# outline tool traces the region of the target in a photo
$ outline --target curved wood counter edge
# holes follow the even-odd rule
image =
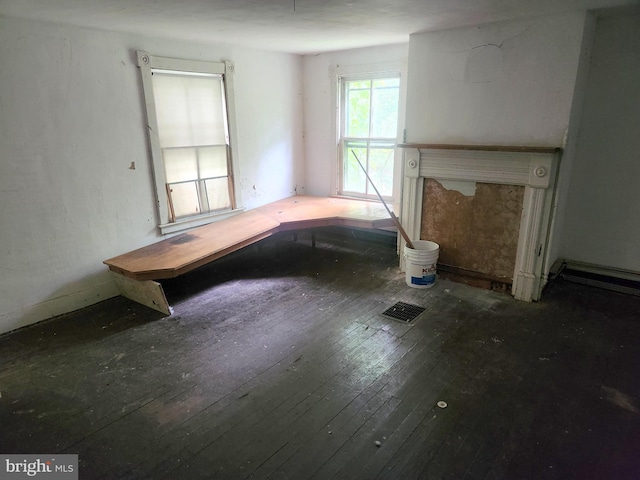
[[[395,226],[394,222],[380,203],[334,197],[292,196],[214,223],[202,226],[104,261],[114,275],[116,284],[122,296],[168,315],[172,313],[161,284],[155,281],[179,276],[270,236],[278,232],[327,226],[343,226],[370,229],[381,229]]]

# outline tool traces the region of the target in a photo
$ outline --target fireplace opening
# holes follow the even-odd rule
[[[451,273],[467,279],[467,283],[483,283],[486,288],[505,290],[511,285],[511,294],[517,299],[525,301],[538,301],[547,281],[552,261],[550,248],[555,182],[562,149],[552,147],[422,144],[405,143],[398,146],[404,149],[404,174],[401,218],[404,228],[412,238],[434,241],[440,245],[439,271],[441,275]]]
[[[484,288],[502,291],[510,291],[513,281],[524,196],[524,187],[517,185],[504,185],[478,182],[458,181],[454,182],[427,178],[424,184],[421,229],[420,237],[439,243],[441,251],[437,269],[442,277]]]

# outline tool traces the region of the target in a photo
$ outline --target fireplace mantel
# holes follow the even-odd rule
[[[560,148],[517,146],[418,144],[398,144],[404,150],[404,172],[401,220],[411,239],[420,239],[424,179],[452,180],[525,186],[525,192],[513,279],[512,294],[517,299],[527,301],[538,300],[546,283],[550,265],[548,256],[550,226],[552,215],[556,174],[561,152]]]
[[[466,145],[444,144],[431,144],[409,143],[402,143],[397,145],[397,148],[411,148],[421,150],[421,149],[440,150],[452,150],[475,151],[487,151],[508,152],[531,153],[556,154],[562,151],[562,149],[558,147],[545,147],[523,146],[484,145]]]

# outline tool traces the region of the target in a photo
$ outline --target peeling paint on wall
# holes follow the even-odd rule
[[[463,195],[471,197],[475,196],[476,192],[476,182],[462,181],[439,180],[440,185],[447,190],[452,191],[457,191]]]

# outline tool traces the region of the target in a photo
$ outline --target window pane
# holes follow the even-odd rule
[[[370,146],[368,172],[376,187],[382,196],[392,196],[393,192],[394,149],[394,144],[376,144],[372,143]],[[375,193],[374,188],[370,188],[370,193]]]
[[[364,167],[366,168],[367,160],[367,144],[364,142],[345,142],[344,163],[344,173],[343,188],[345,192],[366,193],[367,181],[366,177],[363,171],[352,152],[353,150]]]
[[[230,180],[226,177],[224,178],[210,179],[205,181],[205,189],[210,211],[212,211],[231,208],[231,202],[229,196],[228,181]]]
[[[224,117],[222,90],[222,78],[218,76],[182,76],[178,74],[170,74],[154,72],[152,77],[158,126],[158,133],[161,147],[177,147],[197,145],[203,145],[226,144],[226,128]]]
[[[378,138],[396,138],[397,134],[398,111],[399,95],[399,78],[384,79],[374,80],[373,86],[372,111],[372,130],[371,137]]]
[[[192,148],[182,148],[178,149],[163,149],[162,153],[165,172],[166,182],[170,183],[194,180],[198,180],[198,169],[197,164],[196,149]]]
[[[344,99],[341,104],[344,109],[344,123],[341,127],[341,140],[344,146],[340,193],[359,196],[376,197],[375,190],[358,164],[352,152],[354,150],[381,195],[387,197],[393,197],[395,149],[395,143],[398,133],[398,126],[400,78],[397,76],[385,78],[361,78],[356,79],[342,78]]]
[[[221,146],[208,147],[198,148],[198,158],[200,166],[200,178],[203,179],[213,177],[228,176],[227,149],[226,144]],[[226,191],[226,183],[224,187]]]
[[[171,197],[171,202],[173,206],[173,211],[176,218],[194,215],[200,213],[196,182],[189,182],[170,185],[168,190]]]
[[[345,87],[346,96],[345,109],[346,109],[345,116],[345,135],[348,137],[369,137],[370,91],[371,80],[364,81],[347,81]]]

